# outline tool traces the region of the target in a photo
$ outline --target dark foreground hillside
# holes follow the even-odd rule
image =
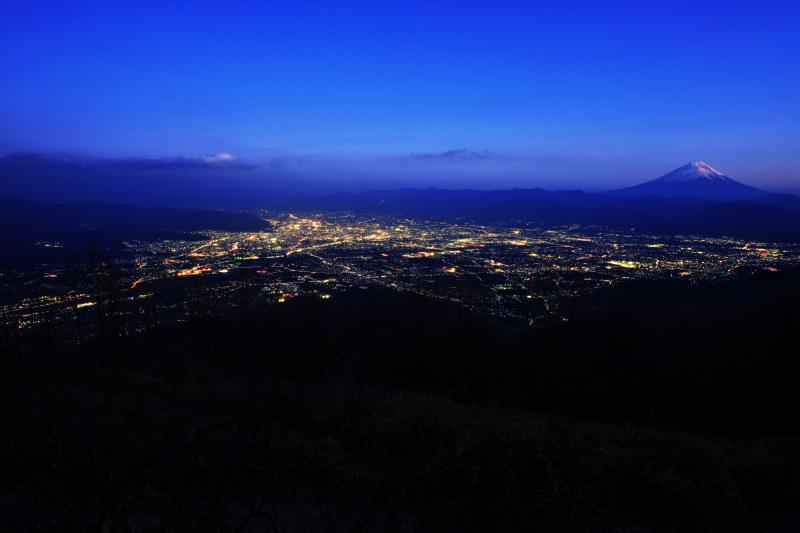
[[[0,401],[0,531],[791,531],[800,528],[800,440],[796,411],[799,368],[793,346],[800,322],[791,278],[756,282],[760,298],[747,298],[749,284],[693,290],[682,296],[675,287],[633,287],[612,295],[598,295],[608,312],[578,310],[572,323],[535,331],[462,311],[450,304],[384,291],[359,291],[326,301],[308,297],[239,318],[200,317],[181,325],[69,348],[37,339],[4,344]],[[670,294],[642,310],[639,295]],[[724,303],[725,313],[703,298],[692,304],[696,294]],[[744,296],[723,301],[733,289]],[[639,307],[636,321],[629,306]]]

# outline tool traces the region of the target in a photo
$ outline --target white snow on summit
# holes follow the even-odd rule
[[[721,172],[702,161],[696,161],[678,168],[654,181],[673,182],[690,182],[699,180],[718,181],[729,181],[730,179]]]

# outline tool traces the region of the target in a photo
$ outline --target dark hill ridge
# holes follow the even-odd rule
[[[568,225],[601,226],[659,234],[696,234],[712,236],[727,236],[756,240],[793,242],[800,240],[800,198],[789,195],[766,195],[757,199],[722,202],[697,198],[675,198],[656,196],[633,197],[570,191],[551,192],[540,189],[520,189],[491,191],[431,189],[422,190],[372,191],[361,193],[343,193],[326,196],[288,196],[271,198],[268,204],[278,208],[317,211],[348,211],[389,214],[445,220],[468,220],[480,223],[531,223],[547,225]]]
[[[770,241],[800,241],[800,197],[787,194],[770,194],[737,182],[702,161],[691,163],[655,180],[631,188],[599,194],[576,191],[547,191],[542,189],[478,190],[407,189],[328,194],[296,194],[268,191],[269,182],[217,176],[218,167],[208,168],[195,161],[166,162],[181,169],[168,175],[154,169],[144,173],[119,162],[92,165],[58,161],[51,158],[18,155],[0,157],[0,194],[25,200],[50,201],[57,196],[60,202],[84,201],[232,210],[264,208],[303,211],[348,211],[451,220],[470,220],[481,223],[533,223],[547,225],[592,225],[663,234],[686,233]]]
[[[139,240],[148,241],[175,238],[186,239],[191,237],[190,233],[205,230],[234,231],[259,231],[269,229],[269,223],[247,213],[187,209],[159,208],[147,208],[114,204],[43,204],[14,200],[0,199],[0,240],[2,258],[13,259],[28,255],[32,245],[40,241],[56,241],[73,248],[84,248],[95,245],[112,248],[127,240]]]

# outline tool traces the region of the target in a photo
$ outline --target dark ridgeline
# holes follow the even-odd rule
[[[691,163],[661,177],[634,187],[600,194],[580,191],[548,191],[540,189],[481,190],[407,189],[327,194],[290,194],[291,176],[268,180],[246,179],[239,174],[219,176],[223,169],[194,160],[140,161],[59,160],[36,154],[12,154],[0,158],[0,197],[49,202],[87,202],[239,210],[264,208],[301,211],[348,211],[417,217],[445,220],[469,220],[481,223],[530,223],[546,225],[564,225],[601,226],[659,234],[694,234],[774,241],[800,241],[800,197],[787,194],[772,194],[737,182],[701,161]],[[108,221],[157,219],[164,213],[127,213],[122,209],[118,218],[111,217]],[[249,225],[245,220],[227,220],[226,225],[239,228]],[[114,213],[118,208],[94,205],[95,210]],[[146,226],[136,229],[152,234],[161,228]],[[89,207],[64,206],[62,210],[80,211]],[[129,229],[123,224],[110,229]],[[218,226],[226,215],[219,213]]]
[[[578,191],[547,191],[539,189],[521,189],[492,191],[430,189],[414,189],[357,193],[343,193],[321,197],[301,196],[271,197],[265,204],[279,208],[318,211],[352,211],[364,213],[378,213],[450,221],[463,220],[487,224],[512,224],[529,223],[553,226],[573,225],[607,227],[656,234],[693,234],[713,236],[728,236],[747,239],[795,242],[800,240],[800,198],[796,196],[767,194],[745,200],[723,201],[700,197],[647,195],[595,194]]]
[[[639,282],[602,292],[575,305],[569,321],[538,329],[500,321],[436,300],[381,289],[355,290],[326,301],[310,295],[258,312],[242,304],[235,317],[212,316],[200,290],[182,302],[190,322],[155,329],[152,316],[175,304],[147,299],[128,303],[128,322],[113,324],[120,310],[111,305],[93,310],[104,335],[60,341],[46,316],[32,332],[19,337],[5,308],[3,318],[0,513],[8,530],[179,530],[208,531],[311,530],[681,530],[790,530],[799,524],[798,382],[797,333],[800,322],[800,274],[787,272],[704,286],[675,282]],[[98,292],[115,303],[114,276],[100,255],[92,268]]]
[[[118,252],[122,241],[154,241],[170,239],[191,240],[195,238],[192,233],[204,230],[231,231],[269,231],[269,223],[247,213],[193,209],[159,208],[146,208],[117,204],[45,204],[0,198],[0,260],[15,263],[38,262],[56,262],[68,259],[69,250],[78,250],[88,253],[99,246],[113,253]],[[44,249],[35,245],[40,241],[60,242],[62,247]]]

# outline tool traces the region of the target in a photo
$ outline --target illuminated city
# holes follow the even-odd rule
[[[326,300],[347,289],[380,286],[448,300],[507,319],[522,319],[534,327],[553,320],[569,320],[566,302],[596,290],[629,280],[679,278],[691,283],[779,269],[798,263],[800,246],[692,236],[663,237],[595,228],[496,227],[349,214],[293,214],[261,211],[258,215],[269,222],[272,230],[256,232],[204,232],[183,240],[125,243],[125,252],[115,261],[122,299],[141,300],[168,290],[177,300],[160,302],[178,311],[186,302],[188,291],[172,291],[171,284],[182,283],[202,295],[206,307],[220,313],[245,301],[250,305],[278,304],[303,294],[314,294]],[[40,309],[86,311],[97,303],[92,281],[61,287],[66,278],[75,279],[66,265],[45,265],[43,271],[5,274],[9,276],[28,277],[22,285],[36,297],[21,297],[10,309],[19,314],[22,326],[36,322]],[[175,320],[183,320],[182,312],[176,311]]]

